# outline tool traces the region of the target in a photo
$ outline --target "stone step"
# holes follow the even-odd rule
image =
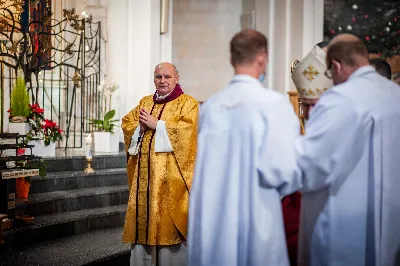
[[[45,158],[45,161],[48,163],[47,168],[47,172],[73,171],[83,171],[86,167],[86,161],[85,156],[65,156],[61,157],[57,157]],[[120,168],[124,168],[126,165],[126,153],[120,153],[116,154],[93,155],[92,168],[95,170],[103,169]]]
[[[112,255],[105,258],[100,259],[84,265],[85,266],[111,266],[109,265],[116,266],[126,266],[130,265],[130,257],[131,253],[130,250],[126,250]]]
[[[122,227],[120,228],[115,228],[75,235],[70,237],[62,238],[16,248],[8,252],[4,252],[0,258],[1,264],[5,266],[18,265],[31,266],[35,265],[46,266],[71,266],[94,265],[99,262],[128,254],[130,249],[130,245],[121,242],[122,236]],[[129,265],[129,259],[126,264]],[[115,264],[106,264],[110,266]]]
[[[72,190],[56,191],[43,193],[39,193],[30,195],[28,200],[17,200],[17,207],[20,208],[26,213],[33,216],[37,216],[55,213],[60,213],[80,210],[87,209],[104,207],[116,205],[127,204],[129,195],[127,184],[118,186],[96,187]]]
[[[42,179],[39,177],[33,177],[32,180],[30,190],[30,195],[38,193],[43,193],[56,191],[80,189],[86,188],[108,186],[114,186],[123,185],[127,186],[127,177],[126,168],[118,168],[114,169],[102,169],[98,170],[93,173],[84,173],[84,171],[74,171],[56,172],[52,172],[47,174],[46,178]]]
[[[4,235],[5,240],[8,246],[17,246],[35,243],[37,242],[46,241],[57,238],[111,228],[121,227],[124,223],[127,206],[126,204],[119,205],[100,208],[95,208],[88,210],[83,210],[35,217],[35,224],[27,226],[19,227],[9,230],[5,230]]]

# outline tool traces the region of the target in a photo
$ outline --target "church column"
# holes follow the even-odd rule
[[[121,90],[121,106],[121,113],[126,113],[137,105],[139,101],[142,97],[153,93],[154,89],[153,80],[153,68],[160,60],[160,0],[150,0],[146,1],[138,0],[127,0],[127,19],[122,23],[126,25],[126,29],[123,34],[126,35],[127,47],[123,50],[125,54],[126,66],[123,71],[125,75],[125,81],[126,87]],[[115,36],[115,42],[120,43],[117,36]]]
[[[168,13],[168,22],[167,20],[168,27],[168,31],[160,36],[160,40],[161,44],[160,43],[161,49],[161,57],[160,61],[163,62],[169,62],[173,63],[172,60],[172,34],[173,26],[172,22],[173,14],[173,0],[169,0]]]
[[[267,35],[269,42],[269,58],[267,86],[281,92],[286,92],[295,89],[290,76],[290,70],[291,62],[296,59],[301,60],[312,48],[317,43],[323,40],[323,0],[243,0],[247,7],[246,9],[253,8],[255,11],[256,29]]]
[[[162,61],[170,60],[171,48],[170,38],[160,36],[160,0],[120,0],[116,1],[112,0],[102,0],[107,2],[107,29],[108,33],[107,52],[107,70],[108,80],[114,80],[120,84],[119,95],[120,95],[119,104],[118,117],[121,118],[138,104],[141,98],[154,93],[153,75],[154,67]]]

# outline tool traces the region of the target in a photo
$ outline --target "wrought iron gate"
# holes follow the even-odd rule
[[[64,9],[62,19],[58,20],[52,18],[51,1],[35,1],[37,6],[28,1],[13,0],[12,3],[0,1],[0,84],[2,89],[1,96],[1,131],[6,130],[7,122],[7,110],[9,106],[11,91],[14,85],[16,77],[20,72],[24,77],[32,103],[38,104],[45,109],[45,118],[55,121],[64,131],[64,141],[58,144],[61,148],[78,148],[83,146],[83,133],[93,131],[92,125],[89,124],[90,119],[99,119],[100,112],[99,105],[100,95],[97,88],[104,76],[104,72],[101,71],[102,61],[105,57],[102,48],[104,42],[101,36],[101,22],[93,22],[91,16],[81,19],[74,9]],[[28,10],[31,14],[26,18]]]

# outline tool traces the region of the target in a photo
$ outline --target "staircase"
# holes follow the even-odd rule
[[[126,161],[125,153],[116,155],[108,155],[94,156],[92,165],[95,170],[94,174],[85,174],[83,170],[85,166],[84,157],[67,157],[47,159],[48,165],[48,173],[46,179],[32,178],[29,200],[17,202],[17,210],[22,210],[35,217],[35,224],[4,231],[5,246],[0,246],[0,265],[36,265],[47,266],[110,265],[129,265],[130,245],[121,242],[123,227],[128,199],[128,190],[125,165]]]

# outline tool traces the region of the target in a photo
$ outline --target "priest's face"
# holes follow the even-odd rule
[[[172,64],[168,63],[162,63],[155,68],[154,75],[154,83],[156,87],[156,89],[159,95],[166,95],[170,93],[174,89],[176,85],[179,81],[179,77],[175,67]]]
[[[318,99],[301,99],[301,105],[302,113],[305,119],[308,120],[309,116],[309,113],[316,103],[317,103]]]

